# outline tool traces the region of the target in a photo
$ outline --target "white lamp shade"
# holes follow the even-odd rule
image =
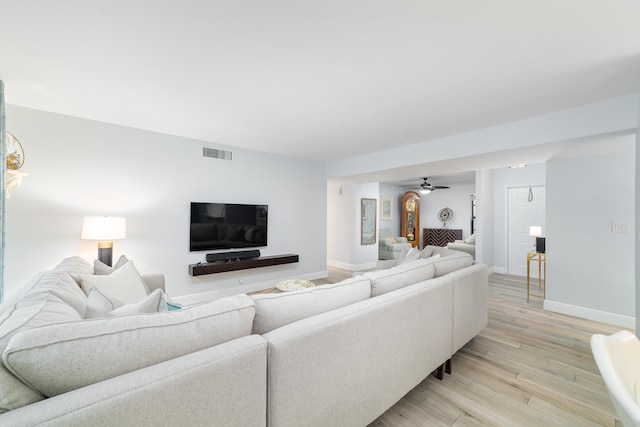
[[[541,226],[530,226],[530,228],[529,235],[532,236],[538,237],[542,237],[542,231]]]
[[[84,216],[81,239],[92,240],[101,240],[108,241],[126,238],[126,217],[99,216]]]

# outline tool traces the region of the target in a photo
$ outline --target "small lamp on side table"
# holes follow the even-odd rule
[[[535,237],[535,244],[536,252],[541,253],[545,253],[545,237],[542,237],[542,231],[541,226],[530,226],[530,230],[529,235]]]
[[[126,219],[123,217],[99,216],[84,216],[81,239],[90,240],[98,240],[98,260],[109,266],[112,266],[112,256],[113,240],[126,238]]]

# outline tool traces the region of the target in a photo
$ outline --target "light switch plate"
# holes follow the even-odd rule
[[[629,233],[630,231],[630,222],[623,222],[616,221],[612,222],[612,232],[617,233]]]

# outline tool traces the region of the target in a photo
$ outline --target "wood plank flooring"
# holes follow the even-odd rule
[[[545,311],[539,298],[526,302],[526,278],[494,274],[489,277],[489,326],[458,352],[452,359],[453,373],[440,381],[431,375],[371,424],[370,427],[474,426],[479,425],[505,426],[621,426],[590,351],[590,338],[593,333],[611,334],[622,328]],[[352,274],[343,270],[331,269],[327,282],[335,282]]]

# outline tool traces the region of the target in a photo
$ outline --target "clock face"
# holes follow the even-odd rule
[[[415,207],[416,207],[414,199],[409,199],[406,203],[406,207],[407,211],[415,211]]]
[[[444,208],[439,211],[438,216],[439,220],[444,223],[445,222],[446,222],[452,218],[453,214],[452,210],[449,208]]]

